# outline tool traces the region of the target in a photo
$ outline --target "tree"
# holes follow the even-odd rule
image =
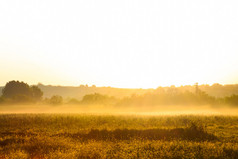
[[[58,105],[63,103],[63,98],[62,97],[58,95],[56,95],[52,96],[49,100],[49,103],[54,105]]]
[[[116,98],[105,95],[99,94],[100,93],[95,93],[93,94],[89,94],[84,96],[81,102],[83,104],[102,104],[106,105],[115,104],[117,102]]]
[[[2,96],[6,98],[14,98],[14,96],[20,95],[31,96],[31,91],[29,85],[23,82],[15,81],[12,81],[8,82],[5,86],[2,91]]]
[[[226,104],[235,105],[237,106],[238,104],[238,95],[232,94],[234,95],[228,96],[230,97],[225,97],[225,102]]]
[[[41,99],[43,95],[43,91],[42,93],[41,89],[36,86],[32,86],[31,89],[32,94],[32,98],[36,100],[37,101],[41,100]]]
[[[27,83],[16,81],[13,80],[13,81],[8,82],[5,86],[2,91],[2,97],[5,99],[15,102],[33,102],[37,101],[41,99],[43,95],[43,92],[36,86],[34,86],[30,87]]]

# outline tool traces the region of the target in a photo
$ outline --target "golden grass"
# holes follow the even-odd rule
[[[130,115],[69,114],[2,114],[0,117],[0,158],[237,158],[238,156],[238,116],[207,115],[162,115],[158,116]]]

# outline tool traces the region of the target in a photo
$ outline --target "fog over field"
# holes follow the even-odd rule
[[[238,108],[220,106],[219,108],[211,106],[206,105],[198,106],[184,106],[180,105],[172,106],[144,106],[140,107],[132,106],[120,106],[120,107],[100,105],[62,105],[58,106],[46,105],[32,105],[28,104],[24,105],[0,105],[0,114],[21,114],[30,113],[30,114],[34,113],[39,114],[45,113],[74,114],[99,114],[104,115],[102,114],[115,115],[150,115],[154,116],[159,115],[229,115],[233,116],[238,114]]]

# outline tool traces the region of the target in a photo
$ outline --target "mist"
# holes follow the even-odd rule
[[[219,107],[219,108],[207,105],[197,106],[184,106],[180,105],[172,106],[161,106],[163,105],[155,106],[143,106],[139,107],[133,106],[120,106],[120,107],[100,105],[67,105],[65,104],[56,106],[48,105],[35,105],[25,104],[23,105],[19,104],[14,105],[0,105],[0,114],[33,114],[31,113],[37,114],[48,113],[55,114],[53,113],[62,114],[95,114],[122,115],[159,115],[237,115],[238,112],[238,108],[223,106]]]

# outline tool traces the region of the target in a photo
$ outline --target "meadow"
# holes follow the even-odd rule
[[[76,114],[68,113],[63,114],[57,113],[21,113],[13,114],[0,114],[0,158],[80,158],[222,158],[238,158],[238,116],[232,115],[201,115],[196,114],[152,115],[120,114],[111,114],[75,113]]]

